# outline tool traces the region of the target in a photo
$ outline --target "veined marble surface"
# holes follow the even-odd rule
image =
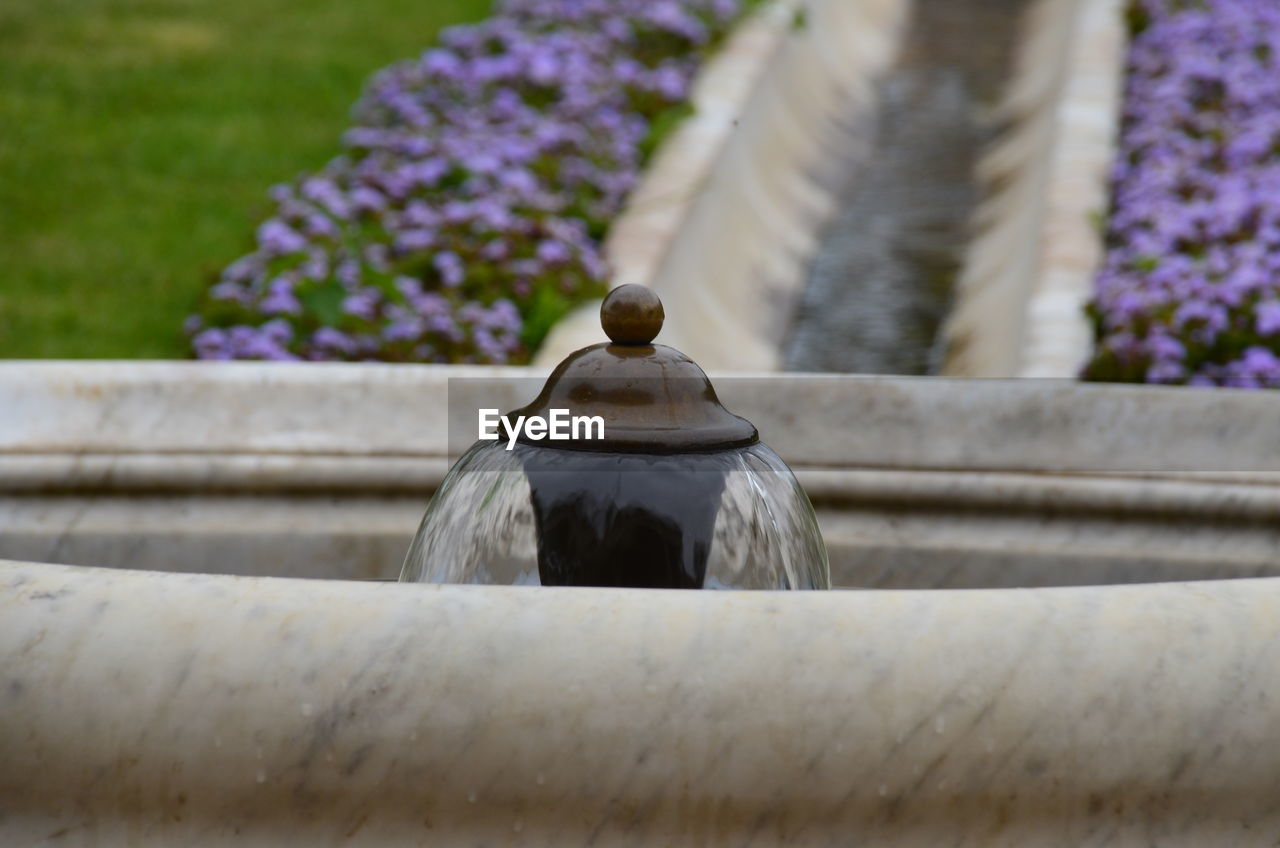
[[[36,362],[0,361],[0,490],[66,490],[83,473],[91,489],[111,486],[113,472],[156,481],[166,460],[174,460],[170,478],[198,487],[216,463],[241,463],[237,473],[253,476],[266,487],[268,477],[296,478],[300,462],[340,487],[343,462],[354,462],[367,481],[403,489],[403,475],[439,475],[438,462],[474,441],[474,419],[451,445],[449,408],[483,405],[511,409],[531,401],[547,372],[517,367],[402,365],[363,363]],[[1080,384],[1066,380],[985,380],[816,374],[735,375],[712,372],[715,389],[727,407],[756,423],[762,438],[795,468],[1008,471],[1105,475],[1280,472],[1280,397],[1273,393],[1223,389]]]
[[[1280,580],[1073,589],[838,593],[719,593],[398,585],[166,574],[0,562],[0,845],[566,845],[1189,846],[1272,846],[1280,828],[1275,789],[1280,779]]]
[[[846,375],[713,376],[721,399],[757,425],[763,438],[794,468],[817,508],[838,585],[885,588],[947,588],[1163,581],[1276,575],[1280,528],[1280,395],[1263,392],[1085,385],[1064,382],[855,377]],[[426,504],[450,463],[475,435],[448,413],[488,405],[511,409],[530,401],[546,376],[531,369],[367,364],[0,362],[0,558],[151,569],[298,577],[361,578],[395,576]]]

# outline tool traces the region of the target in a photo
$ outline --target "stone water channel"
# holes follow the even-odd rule
[[[806,288],[784,355],[787,370],[910,375],[936,373],[941,353],[935,340],[947,312],[978,195],[973,169],[983,149],[999,129],[992,114],[1011,70],[1014,44],[1028,0],[916,0],[898,59],[881,82],[876,113],[858,124],[867,128],[863,137],[850,137],[847,187],[810,268]]]

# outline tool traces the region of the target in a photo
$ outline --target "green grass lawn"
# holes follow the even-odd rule
[[[171,358],[188,356],[180,325],[219,269],[249,249],[254,227],[266,208],[268,186],[319,167],[339,151],[339,139],[364,80],[378,68],[422,51],[441,27],[486,16],[492,0],[0,0],[0,358],[38,357]]]

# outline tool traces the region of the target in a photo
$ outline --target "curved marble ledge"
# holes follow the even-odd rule
[[[1017,381],[858,377],[842,375],[713,375],[727,407],[747,417],[796,471],[817,509],[838,586],[884,588],[953,588],[1144,582],[1277,575],[1280,540],[1280,397],[1274,393]],[[542,376],[532,369],[467,366],[130,362],[0,362],[0,558],[131,568],[289,577],[370,578],[394,576],[429,498],[450,463],[473,439],[473,409],[519,407],[541,388]]]
[[[406,473],[430,475],[474,440],[474,409],[479,405],[511,409],[528,402],[546,377],[541,371],[511,367],[357,364],[11,361],[0,364],[0,491],[13,471],[15,488],[30,490],[40,482],[40,464],[50,462],[44,484],[57,484],[73,461],[83,464],[76,474],[90,481],[115,460],[139,480],[160,474],[166,457],[176,460],[169,477],[187,476],[196,487],[217,461],[230,460],[222,476],[313,473],[294,460],[316,461],[314,475],[364,475],[394,488],[403,484],[395,465],[411,466]],[[1280,396],[1264,392],[1114,385],[1077,385],[1069,381],[969,380],[817,374],[713,374],[717,393],[727,406],[755,423],[766,441],[795,468],[873,468],[924,471],[988,471],[1123,475],[1193,473],[1217,475],[1280,472]],[[467,411],[466,425],[451,435],[450,406]]]
[[[1263,844],[1279,831],[1280,733],[1280,580],[1075,589],[777,594],[416,586],[147,573],[0,562],[0,840],[3,844],[260,845],[805,845],[956,846],[1099,845],[1223,846]]]

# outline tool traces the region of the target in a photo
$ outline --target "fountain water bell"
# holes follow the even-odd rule
[[[703,370],[678,350],[654,343],[665,316],[658,296],[643,286],[625,285],[613,290],[601,305],[601,323],[610,341],[577,350],[555,368],[538,396],[526,407],[501,417],[502,425],[485,434],[455,463],[430,504],[404,564],[400,581],[713,589],[826,589],[831,585],[826,551],[809,500],[786,464],[761,441],[752,423],[725,410]],[[574,422],[548,439],[548,422]]]

